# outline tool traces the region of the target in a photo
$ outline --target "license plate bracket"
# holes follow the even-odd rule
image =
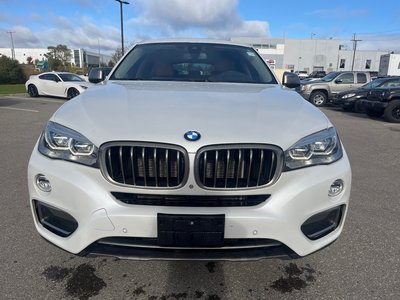
[[[203,215],[163,214],[159,213],[157,216],[158,238],[158,242],[159,246],[178,247],[222,247],[224,243],[225,214],[215,215]]]

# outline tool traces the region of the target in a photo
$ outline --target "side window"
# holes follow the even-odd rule
[[[46,79],[54,81],[60,81],[60,79],[58,78],[59,77],[53,74],[47,74],[48,78],[46,78]]]
[[[399,87],[400,85],[400,80],[390,80],[392,81],[388,81],[381,85],[381,87]]]
[[[367,83],[367,77],[365,73],[357,73],[357,83]]]
[[[336,79],[341,80],[343,80],[339,83],[344,84],[350,84],[354,83],[354,75],[351,73],[346,73],[341,75]]]
[[[40,75],[39,78],[40,79],[45,80],[49,80],[48,75],[49,74],[42,74],[44,75]]]

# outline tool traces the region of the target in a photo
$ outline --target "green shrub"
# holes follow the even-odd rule
[[[18,62],[19,61],[13,60],[5,56],[1,56],[0,59],[0,84],[13,84],[24,83],[26,80],[21,67]]]

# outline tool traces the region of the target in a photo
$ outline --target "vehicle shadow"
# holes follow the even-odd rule
[[[184,298],[193,299],[197,298],[206,299],[214,299],[214,300],[226,298],[224,293],[225,281],[224,275],[223,262],[201,261],[170,261],[168,264],[168,269],[167,282],[164,295],[161,297],[163,300],[163,296],[167,299],[179,299]]]

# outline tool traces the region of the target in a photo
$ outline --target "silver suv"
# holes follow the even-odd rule
[[[337,94],[344,91],[357,88],[371,81],[371,78],[369,72],[332,72],[319,80],[315,81],[303,82],[301,87],[300,92],[304,99],[308,100],[316,106],[323,106]]]

